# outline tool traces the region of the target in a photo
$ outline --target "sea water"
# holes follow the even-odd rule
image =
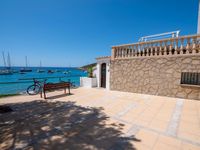
[[[47,79],[46,83],[57,83],[61,81],[68,81],[72,82],[75,86],[79,86],[80,84],[80,77],[87,76],[87,73],[79,69],[75,68],[63,68],[45,67],[41,68],[33,67],[27,69],[32,69],[32,72],[26,72],[23,74],[22,74],[19,72],[21,68],[22,67],[14,67],[11,69],[17,72],[10,75],[0,75],[0,94],[9,94],[26,93],[26,91],[27,87],[33,84],[33,78],[34,78],[42,82],[45,79]],[[37,69],[44,70],[44,72],[40,73],[36,71],[39,70]],[[53,73],[48,73],[48,69],[49,70],[53,71]]]

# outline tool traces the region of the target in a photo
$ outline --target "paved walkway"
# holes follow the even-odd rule
[[[0,114],[0,149],[60,149],[62,150],[67,149],[74,150],[79,149],[88,150],[92,149],[109,150],[133,149],[150,150],[200,150],[200,101],[147,95],[130,93],[111,91],[107,91],[103,89],[89,89],[80,88],[72,90],[73,95],[67,96],[61,95],[62,91],[48,93],[49,99],[47,100],[40,99],[39,96],[19,96],[0,99],[0,104],[10,105],[14,110],[12,113]]]

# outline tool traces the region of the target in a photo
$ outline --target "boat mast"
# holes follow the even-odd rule
[[[28,67],[27,58],[27,56],[25,56],[26,68]]]
[[[3,50],[2,55],[3,57],[4,67],[6,67],[6,64],[4,52]]]
[[[12,68],[11,67],[10,55],[8,51],[7,61],[8,69]]]

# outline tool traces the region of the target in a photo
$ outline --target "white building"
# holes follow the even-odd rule
[[[102,57],[96,58],[97,64],[96,76],[97,80],[97,87],[100,88],[107,88],[105,89],[110,90],[110,61],[111,57],[109,56],[105,56],[107,57]]]

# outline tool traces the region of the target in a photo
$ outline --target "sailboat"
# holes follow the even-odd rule
[[[10,62],[10,56],[8,52],[8,57],[7,57],[7,65],[6,65],[5,55],[4,55],[4,52],[2,52],[2,56],[3,56],[4,68],[0,70],[0,75],[12,75],[13,73],[11,69],[11,62]],[[8,65],[8,66],[7,66]]]
[[[55,72],[54,70],[48,70],[48,73],[51,74]]]
[[[56,68],[55,72],[61,72],[61,70],[57,69]]]
[[[40,60],[40,69],[37,70],[38,73],[44,73],[45,71],[46,70],[42,70],[42,68],[41,70],[42,64]]]
[[[68,74],[69,72],[68,71],[64,71],[63,74]]]
[[[26,63],[26,67],[20,69],[20,72],[23,73],[28,72],[32,72],[32,69],[29,69],[28,66],[27,59],[27,55],[25,58]]]

